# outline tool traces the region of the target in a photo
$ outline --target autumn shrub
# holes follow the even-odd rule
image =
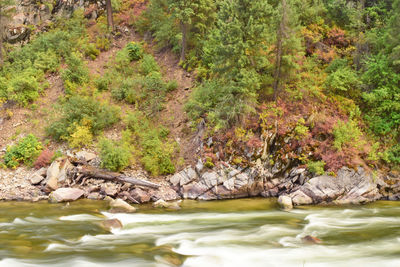
[[[68,143],[71,148],[81,148],[91,144],[93,140],[93,135],[90,128],[90,122],[89,125],[77,125],[77,123],[73,123],[68,130],[70,133],[69,137],[67,139]]]
[[[101,163],[101,167],[108,169],[112,171],[120,171],[124,169],[129,166],[132,156],[130,149],[128,144],[122,142],[122,143],[115,142],[105,138],[100,140],[99,144]]]
[[[40,169],[40,168],[48,166],[52,161],[55,154],[54,151],[50,150],[51,149],[45,148],[40,154],[36,160],[33,165],[35,169]]]
[[[112,125],[120,120],[120,108],[115,106],[111,106],[105,103],[100,103],[96,100],[94,98],[77,95],[72,96],[61,105],[60,110],[61,113],[59,119],[50,124],[46,129],[48,134],[57,140],[68,140],[75,128],[70,126],[77,125],[85,125],[90,128],[90,132],[94,135],[98,134],[102,130]]]
[[[43,148],[42,144],[37,139],[33,134],[30,134],[20,140],[19,140],[17,144],[7,147],[7,150],[4,156],[4,161],[6,166],[10,168],[14,168],[18,167],[22,163],[31,166],[41,152]]]
[[[144,115],[138,112],[128,114],[126,121],[128,129],[133,133],[139,148],[138,152],[140,155],[140,159],[145,169],[154,175],[170,174],[175,172],[175,167],[172,160],[175,149],[174,144],[169,142],[166,138],[164,130],[155,127],[148,121]]]

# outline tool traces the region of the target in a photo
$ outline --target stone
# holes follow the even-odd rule
[[[31,177],[30,176],[29,180],[32,185],[36,185],[40,183],[40,182],[44,180],[44,177],[40,175],[36,172],[34,173],[33,173]]]
[[[209,188],[204,185],[205,184],[199,183],[190,183],[192,184],[184,185],[182,188],[182,192],[183,198],[188,199],[197,199],[197,197],[205,193]]]
[[[202,171],[204,167],[204,165],[201,159],[199,159],[195,166],[196,173],[197,172],[200,176],[200,174]]]
[[[209,189],[217,185],[218,184],[218,180],[219,176],[216,172],[212,171],[208,171],[201,176],[201,180],[204,185]]]
[[[46,181],[46,188],[51,191],[53,191],[57,189],[58,187],[58,177],[60,173],[60,161],[57,161],[57,160],[53,162],[47,170]]]
[[[133,213],[134,211],[135,213],[137,209],[129,204],[123,200],[119,198],[115,199],[115,200],[109,197],[106,197],[105,200],[108,200],[111,208],[112,209],[115,211]]]
[[[279,196],[278,200],[278,204],[286,211],[293,209],[292,199],[288,196],[280,195],[282,196]]]
[[[226,189],[230,191],[234,189],[235,181],[235,180],[236,179],[232,178],[228,180],[223,183],[223,185]]]
[[[111,231],[113,229],[121,229],[123,226],[121,222],[117,219],[109,219],[101,222],[100,225],[103,229],[107,231]]]
[[[52,192],[49,196],[49,202],[54,203],[65,202],[74,201],[80,198],[84,195],[85,192],[83,190],[76,188],[58,188],[58,189]]]
[[[106,183],[101,186],[101,192],[108,196],[113,196],[117,195],[119,190],[118,191],[117,185],[116,185],[112,183]]]
[[[182,171],[178,173],[176,173],[171,177],[169,178],[169,182],[174,186],[176,186],[180,184],[181,179],[183,179],[183,177],[181,176],[185,175],[183,171]]]
[[[58,184],[59,183],[63,183],[67,178],[68,170],[72,168],[73,168],[73,166],[68,159],[66,159],[62,161],[60,165],[60,171],[57,177]]]
[[[189,167],[184,170],[185,175],[183,175],[181,180],[180,181],[180,186],[186,185],[187,184],[197,179],[197,174],[193,168]]]
[[[174,209],[176,210],[180,209],[180,201],[171,202],[167,202],[162,199],[160,199],[158,200],[152,204],[153,207],[158,208]]]
[[[302,205],[308,205],[313,203],[313,201],[311,197],[310,197],[300,190],[299,190],[292,194],[291,197],[293,205],[297,205],[295,206]]]
[[[139,188],[134,188],[130,193],[131,197],[133,198],[140,203],[145,203],[150,201],[151,197],[151,196],[148,192],[148,191],[143,190]]]
[[[97,155],[96,154],[84,151],[80,151],[76,153],[76,157],[79,159],[83,160],[87,162],[89,162],[97,157]]]
[[[87,197],[88,199],[95,200],[101,200],[103,198],[101,194],[100,196],[100,193],[96,192],[91,192]]]

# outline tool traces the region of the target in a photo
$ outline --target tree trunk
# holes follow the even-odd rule
[[[106,0],[106,5],[107,17],[107,21],[108,29],[111,29],[111,31],[114,31],[114,27],[113,16],[111,0]]]
[[[282,17],[277,32],[277,43],[276,62],[273,87],[274,93],[274,100],[276,100],[280,88],[279,88],[281,77],[281,68],[283,53],[283,37],[284,39],[286,34],[287,20],[287,13],[286,0],[282,0]]]
[[[118,182],[125,183],[129,183],[135,185],[147,187],[154,188],[156,189],[160,187],[160,185],[144,180],[142,180],[122,175],[122,174],[118,173],[110,172],[92,167],[90,166],[81,166],[83,167],[78,167],[73,170],[72,169],[72,173],[80,175],[82,175],[82,177],[88,177],[92,178],[105,180]]]
[[[187,24],[182,21],[180,23],[182,35],[182,44],[180,57],[180,61],[183,62],[185,61],[185,56],[187,45],[187,38],[188,24]]]

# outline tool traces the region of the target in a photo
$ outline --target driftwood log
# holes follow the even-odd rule
[[[122,174],[114,172],[110,172],[90,166],[78,166],[68,171],[71,176],[76,176],[80,178],[85,177],[110,181],[113,181],[123,183],[129,183],[134,185],[153,188],[158,189],[160,185],[144,180],[137,179],[132,177],[126,176]]]

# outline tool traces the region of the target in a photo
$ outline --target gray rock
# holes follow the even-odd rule
[[[210,189],[207,187],[202,183],[190,183],[192,184],[184,185],[182,188],[182,192],[183,198],[188,199],[196,199],[201,195],[205,193],[205,192]]]
[[[246,173],[241,173],[237,175],[236,175],[235,179],[235,183],[234,187],[237,189],[241,188],[245,186],[248,186],[249,182],[249,175]]]
[[[205,185],[206,188],[209,189],[217,185],[218,184],[219,176],[216,172],[212,171],[207,171],[209,172],[204,173],[201,178],[201,182]]]
[[[178,173],[176,173],[171,177],[169,178],[169,182],[174,186],[175,186],[179,185],[180,181],[184,178],[182,176],[186,174],[182,171]]]
[[[182,177],[180,181],[180,186],[186,185],[187,184],[193,181],[198,178],[198,177],[194,169],[190,167],[189,167],[185,169],[184,172],[185,175],[182,175]]]
[[[317,204],[324,202],[349,203],[363,203],[373,201],[382,198],[375,182],[370,174],[365,173],[363,169],[355,171],[348,168],[343,168],[338,171],[337,177],[327,176],[318,176],[311,179],[297,190],[291,193],[290,195],[295,205],[310,204],[310,202]]]
[[[116,184],[112,183],[106,183],[101,186],[101,192],[108,196],[113,196],[117,195],[119,190],[118,189]]]
[[[30,178],[29,177],[30,182],[32,185],[36,185],[40,183],[40,182],[44,180],[44,177],[40,175],[36,172],[35,173],[34,172]]]
[[[200,175],[200,174],[204,167],[204,164],[203,164],[201,159],[200,158],[196,164],[195,168],[196,172]]]
[[[132,206],[123,200],[118,198],[119,199],[115,199],[115,200],[109,197],[106,197],[105,200],[108,200],[110,204],[111,209],[112,209],[115,211],[121,212],[125,212],[132,213],[136,211],[136,208]]]
[[[231,191],[232,190],[234,189],[235,182],[235,178],[232,178],[228,180],[223,183],[223,185],[226,189]]]
[[[101,200],[102,198],[103,197],[99,194],[101,193],[95,192],[91,192],[87,197],[88,199],[95,200]]]
[[[145,191],[139,188],[136,188],[130,192],[131,197],[133,198],[140,203],[145,203],[150,201],[151,197],[151,195],[147,192],[149,191]]]
[[[97,156],[96,154],[84,151],[80,151],[76,153],[76,156],[77,158],[85,161],[88,162],[96,158]]]
[[[279,195],[278,201],[279,205],[285,210],[287,211],[293,209],[292,199],[288,196],[285,196],[281,195],[280,197]]]
[[[53,203],[66,202],[70,201],[74,201],[78,199],[83,196],[85,192],[83,190],[76,188],[58,188],[58,189],[52,192],[49,196],[49,202]]]
[[[58,187],[58,177],[60,173],[60,161],[57,161],[57,160],[53,162],[47,170],[46,179],[46,188],[50,190],[51,191],[56,190]]]

